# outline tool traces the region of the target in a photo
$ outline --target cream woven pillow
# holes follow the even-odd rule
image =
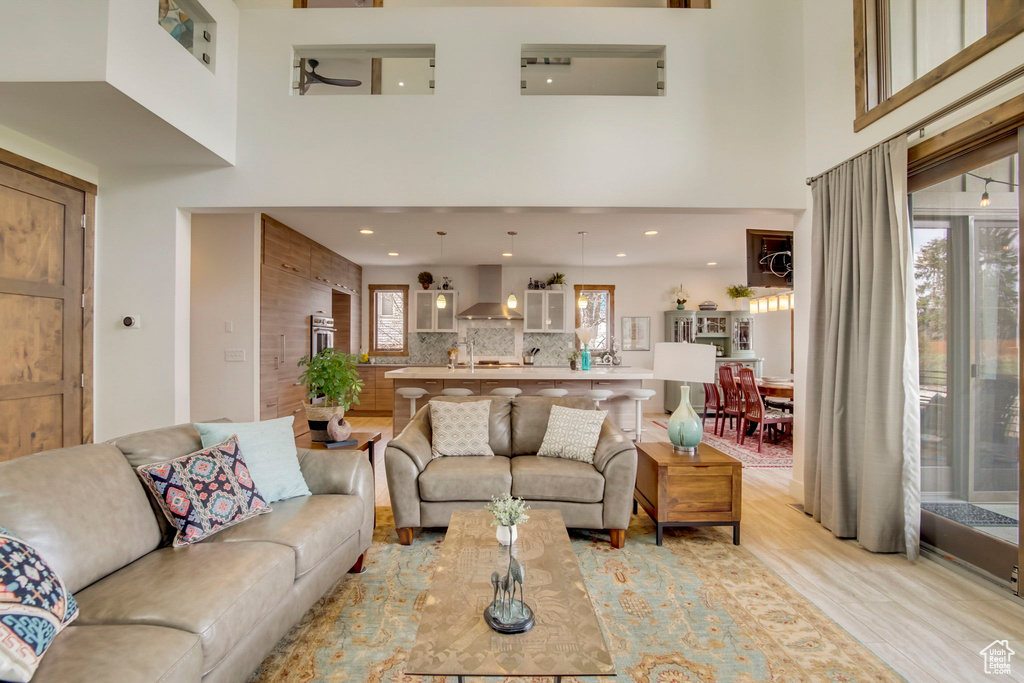
[[[432,435],[432,458],[446,456],[493,456],[494,454],[489,444],[489,417],[491,404],[490,400],[458,402],[436,401],[429,401]]]
[[[545,435],[537,456],[559,457],[592,464],[600,435],[602,425],[607,415],[607,411],[574,409],[555,405],[551,410]]]

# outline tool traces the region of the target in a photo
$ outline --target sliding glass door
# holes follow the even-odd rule
[[[950,172],[911,193],[910,204],[914,240],[920,358],[922,501],[922,538],[925,543],[1008,582],[1018,561],[1020,542],[1020,386],[1019,155],[1005,142],[973,157],[976,165],[966,165],[963,158],[950,163]]]

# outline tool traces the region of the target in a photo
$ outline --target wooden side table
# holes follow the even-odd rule
[[[381,432],[359,432],[353,431],[349,438],[358,441],[354,445],[337,450],[342,451],[366,451],[373,475],[374,486],[376,485],[375,472],[376,457],[375,444],[381,440]],[[311,441],[309,432],[296,438],[297,447],[315,450],[330,450],[323,443]],[[376,526],[376,514],[374,510],[374,526]]]
[[[689,456],[674,452],[671,444],[662,442],[636,443],[638,455],[637,477],[634,495],[634,514],[639,504],[656,524],[656,543],[661,547],[664,527],[703,526],[733,526],[733,543],[739,546],[743,463],[704,443],[700,443],[697,455]]]

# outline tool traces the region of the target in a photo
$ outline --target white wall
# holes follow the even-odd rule
[[[195,214],[191,222],[190,420],[199,421],[222,417],[244,422],[258,420],[259,382],[258,359],[260,271],[260,219],[258,214]],[[244,362],[225,361],[226,349],[242,350],[246,356]],[[231,323],[232,331],[227,332],[226,323]]]
[[[0,0],[0,14],[3,18],[0,30],[0,81],[103,81],[106,63],[108,0],[35,0],[29,3],[18,0]],[[155,25],[157,16],[154,9],[152,15]]]
[[[725,269],[711,268],[692,270],[662,267],[614,267],[587,270],[587,283],[615,285],[615,327],[617,337],[621,332],[621,317],[626,316],[647,316],[651,318],[651,343],[664,340],[664,312],[675,307],[668,295],[669,289],[682,284],[691,296],[686,306],[692,310],[703,300],[715,300],[722,310],[732,310],[735,303],[724,294],[727,286],[746,281],[745,269]],[[477,302],[476,273],[473,267],[440,268],[419,266],[397,267],[369,267],[363,269],[364,311],[369,311],[368,284],[408,284],[413,292],[419,288],[415,277],[421,270],[430,270],[438,281],[441,275],[452,277],[459,293],[458,309],[462,310]],[[755,316],[755,351],[758,357],[765,357],[765,374],[789,375],[789,357],[790,339],[788,315],[777,313]],[[521,302],[530,278],[545,278],[553,272],[550,267],[504,266],[503,271],[503,297],[513,290]],[[652,368],[653,364],[653,351],[623,351],[623,365]],[[644,385],[659,392],[646,409],[657,413],[663,406],[663,381],[649,381]],[[567,265],[554,269],[567,274],[568,288],[579,281],[579,266]],[[369,337],[369,317],[364,315],[361,345],[367,349]],[[468,321],[463,321],[459,328],[461,334]]]
[[[96,166],[9,128],[0,125],[0,148],[30,159],[94,184],[99,184],[99,168]]]

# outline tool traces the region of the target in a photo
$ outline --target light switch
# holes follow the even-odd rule
[[[228,333],[233,333],[233,322],[231,321],[226,321],[225,324],[225,332]]]
[[[225,362],[245,362],[245,349],[225,349]]]

